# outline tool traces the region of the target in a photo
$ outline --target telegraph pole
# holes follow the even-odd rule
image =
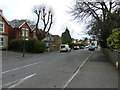
[[[26,31],[24,31],[24,37],[23,41],[24,39],[23,44],[23,57],[25,57],[25,47],[26,39],[25,41],[26,37]]]

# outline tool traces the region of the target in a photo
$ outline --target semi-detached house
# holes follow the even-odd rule
[[[5,17],[4,18],[3,12],[0,8],[0,49],[7,49],[11,41],[12,40],[18,38],[25,38],[26,40],[30,38],[31,38],[35,37],[33,36],[33,32],[30,26],[28,25],[26,20],[16,20],[16,19],[9,22]]]
[[[2,10],[0,10],[0,49],[6,49],[7,48],[9,43],[10,43],[11,40],[15,38],[14,36],[14,32],[11,26],[7,20],[4,16],[2,12]]]
[[[17,19],[13,20],[10,22],[10,24],[12,27],[15,33],[15,38],[25,38],[26,40],[30,38],[33,38],[33,33],[31,27],[28,25],[26,20],[15,20]]]
[[[7,49],[10,44],[11,40],[19,38],[20,38],[24,39],[23,38],[27,40],[31,38],[37,39],[36,34],[36,32],[37,28],[36,30],[35,25],[29,25],[27,21],[28,20],[21,20],[15,19],[9,22],[3,15],[1,8],[0,11],[0,49]],[[46,47],[50,47],[53,46],[54,39],[52,34],[48,33],[48,35],[42,40],[46,43]]]

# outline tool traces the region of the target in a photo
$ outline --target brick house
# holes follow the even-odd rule
[[[53,46],[53,43],[54,39],[52,34],[48,33],[46,37],[41,41],[44,41],[45,43],[47,48]],[[34,25],[30,25],[31,28],[33,32],[33,38],[36,39],[37,39],[36,32],[36,30],[39,30],[35,28],[37,27]],[[40,31],[42,30],[40,29],[39,29]]]
[[[31,30],[33,33],[33,38],[36,39],[37,39],[36,33],[36,29],[37,30],[35,25],[30,25]]]
[[[62,43],[61,37],[58,35],[52,35],[52,36],[54,40],[53,42],[54,46],[53,44],[54,47],[51,49],[54,51],[59,50],[59,47]]]
[[[47,35],[42,41],[44,41],[46,45],[46,49],[47,47],[48,51],[52,51],[59,50],[59,45],[60,45],[62,41],[61,42],[61,37],[57,35],[53,35],[49,33]],[[31,28],[33,32],[33,38],[36,39],[37,39],[36,32],[37,29],[36,29],[35,25],[30,25]]]
[[[52,35],[54,39],[54,45],[58,45],[58,47],[61,43],[62,45],[62,41],[60,36],[58,35]]]
[[[47,36],[42,40],[46,43],[46,47],[50,47],[53,46],[53,42],[54,40],[52,36],[52,34],[48,33]]]
[[[6,20],[6,19],[3,15],[1,8],[0,11],[0,49],[7,49],[11,41],[12,40],[18,38],[26,39],[26,40],[30,38],[32,38],[37,39],[36,32],[37,29],[36,29],[35,25],[30,24],[32,25],[30,25],[27,20],[20,20],[16,19],[11,21],[10,22]],[[48,34],[43,40],[46,44],[46,47],[51,48],[49,47],[53,47],[54,44],[54,40],[55,36],[53,38],[53,35],[49,33]]]
[[[10,22],[10,24],[12,27],[15,33],[15,38],[25,38],[26,40],[30,38],[33,38],[33,33],[31,27],[28,25],[26,20],[15,20],[17,19],[13,20]]]
[[[4,16],[2,12],[2,10],[0,10],[0,49],[7,49],[8,47],[9,42],[10,44],[10,39],[11,41],[14,37],[14,30],[13,32],[12,28],[7,20]]]

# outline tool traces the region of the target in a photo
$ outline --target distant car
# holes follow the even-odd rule
[[[60,47],[60,52],[66,52],[71,51],[71,49],[68,44],[61,44]]]
[[[93,46],[89,46],[88,49],[90,51],[94,51],[95,49],[95,47]]]
[[[85,46],[85,48],[88,48],[90,46]]]
[[[84,49],[84,46],[80,46],[80,49]]]
[[[76,50],[80,49],[80,47],[78,46],[74,46],[73,49]]]

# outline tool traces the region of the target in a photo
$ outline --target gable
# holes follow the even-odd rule
[[[5,17],[1,14],[0,15],[0,21],[4,22],[5,23],[10,26],[9,22],[7,21]]]
[[[31,32],[31,29],[27,23],[25,23],[21,25],[20,28],[26,28],[30,30]]]
[[[2,33],[8,33],[9,30],[12,30],[12,28],[5,19],[0,13],[0,23],[3,23],[3,29]]]
[[[1,13],[0,15],[0,22],[6,23],[5,19],[1,16]]]

